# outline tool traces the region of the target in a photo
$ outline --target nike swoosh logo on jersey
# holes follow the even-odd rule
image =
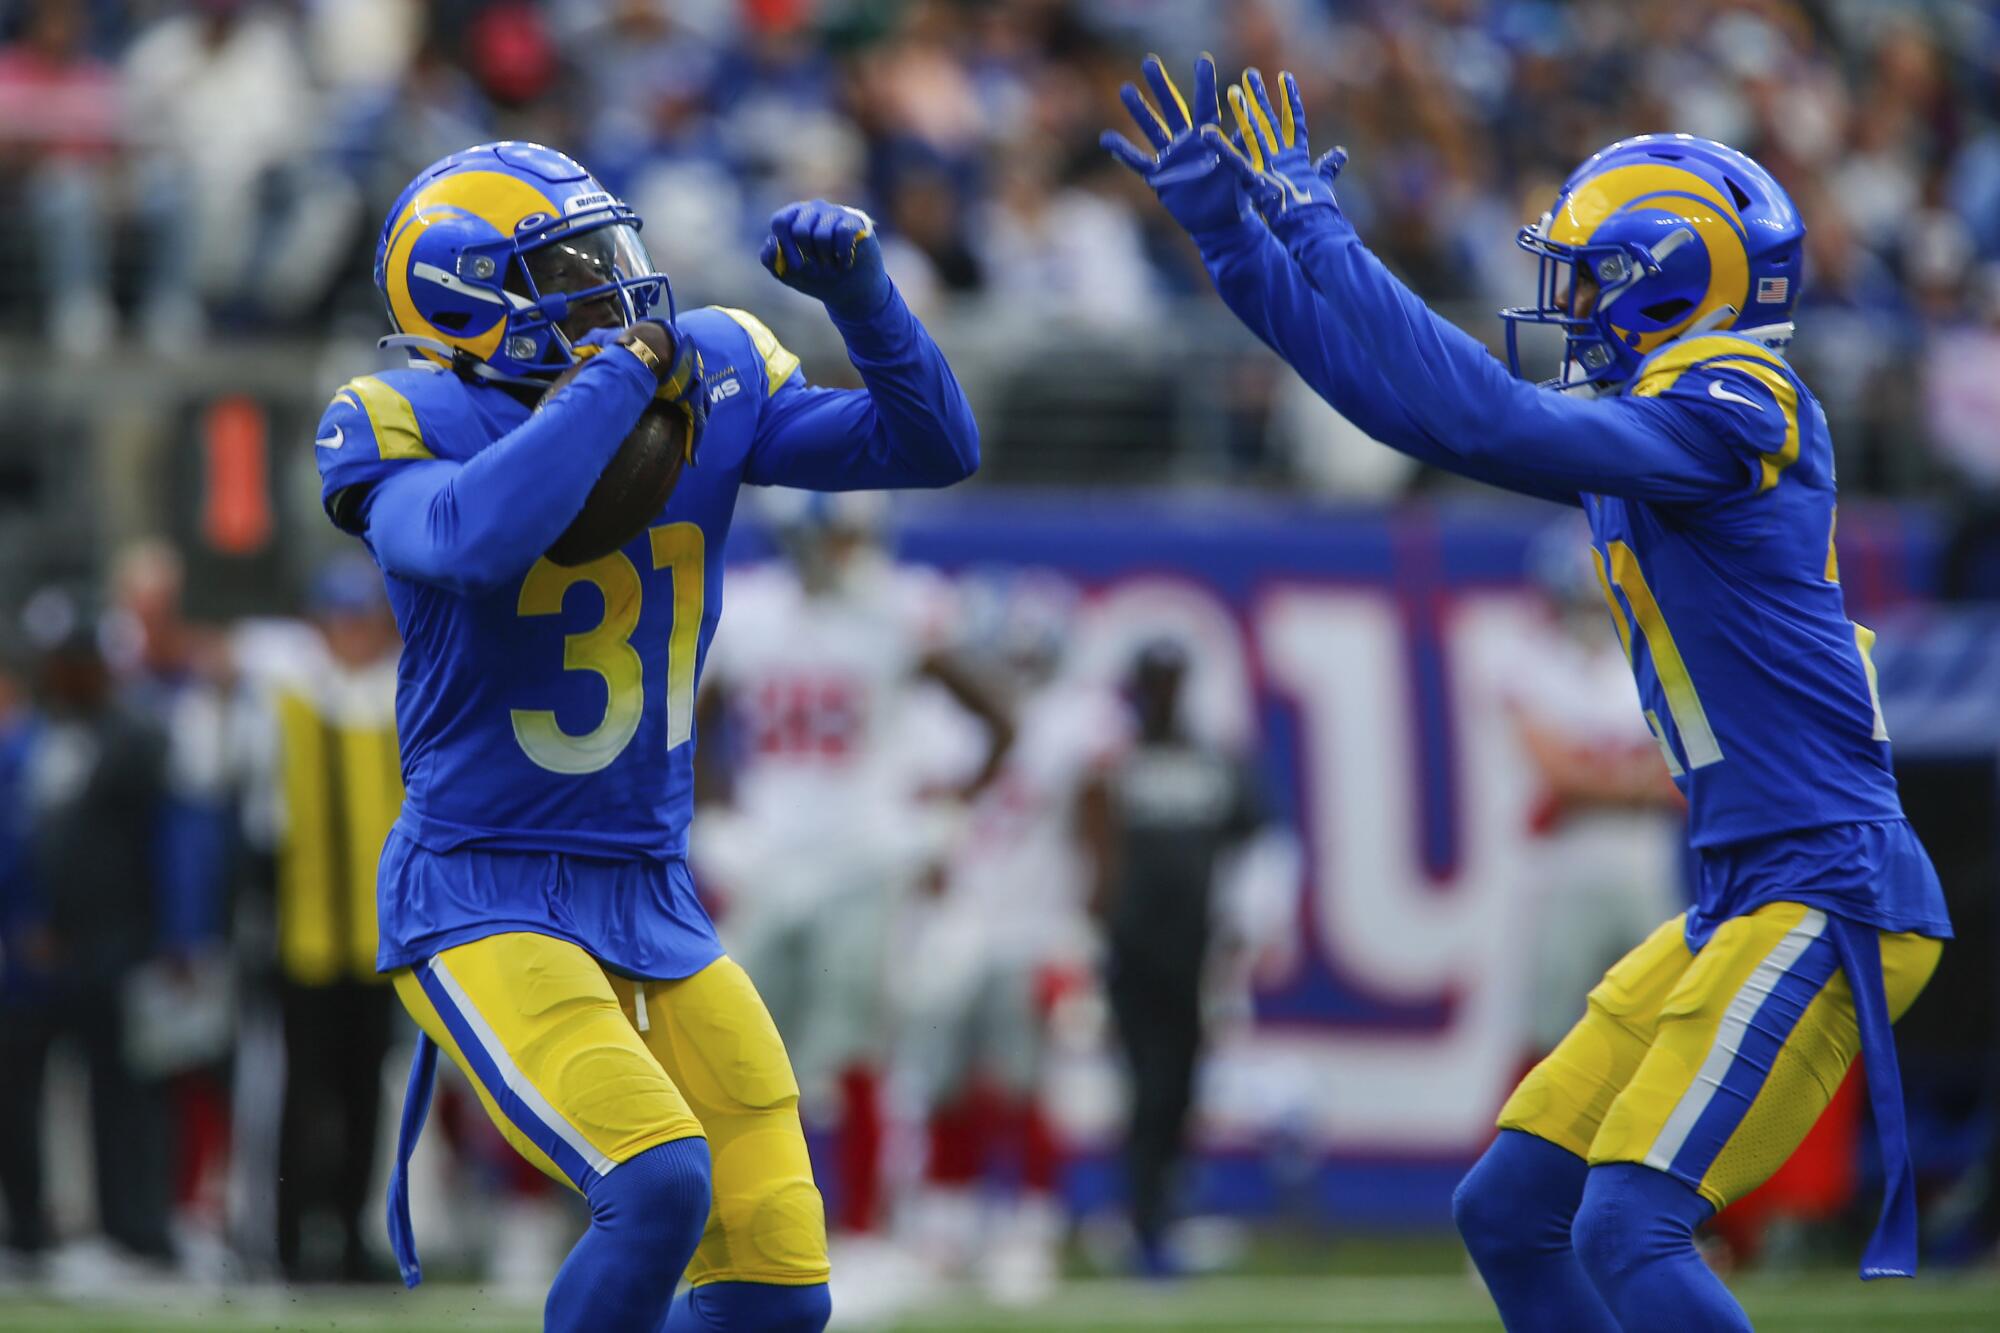
[[[1762,406],[1753,399],[1726,388],[1721,382],[1710,380],[1708,387],[1710,396],[1719,400],[1731,401],[1751,406],[1754,410],[1763,411]]]
[[[337,450],[343,446],[344,440],[344,429],[337,425],[331,435],[314,439],[316,446],[322,448]]]

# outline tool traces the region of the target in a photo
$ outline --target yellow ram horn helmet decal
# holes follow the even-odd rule
[[[474,333],[456,333],[436,327],[420,314],[410,293],[411,253],[417,240],[431,223],[444,217],[470,214],[493,228],[500,237],[511,237],[521,221],[539,214],[552,217],[558,212],[556,205],[532,185],[504,173],[473,170],[443,175],[419,191],[395,221],[388,244],[385,268],[386,294],[395,323],[402,332],[432,338],[484,360],[494,353],[506,331],[505,306],[497,306],[494,322]],[[422,354],[442,364],[445,358],[426,349]]]
[[[1585,181],[1572,190],[1550,220],[1549,239],[1566,245],[1588,245],[1604,222],[1623,211],[1641,206],[1678,216],[1702,242],[1709,260],[1708,286],[1704,295],[1671,327],[1639,335],[1635,343],[1630,331],[1614,327],[1614,332],[1642,354],[1657,348],[1722,306],[1732,306],[1739,313],[1747,307],[1749,265],[1743,221],[1733,203],[1697,174],[1671,165],[1647,163],[1615,167]],[[1733,318],[1718,322],[1717,328],[1730,328]]]

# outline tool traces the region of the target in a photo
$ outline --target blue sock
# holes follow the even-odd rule
[[[827,1283],[793,1286],[746,1282],[718,1282],[689,1289],[675,1303],[659,1333],[821,1333],[831,1316],[831,1302]]]
[[[1604,1305],[1572,1246],[1572,1225],[1590,1170],[1581,1157],[1548,1141],[1521,1131],[1504,1129],[1454,1192],[1452,1215],[1507,1329],[1514,1333],[1558,1329],[1571,1333],[1620,1333],[1620,1326]]]
[[[570,1253],[551,1288],[545,1308],[544,1333],[600,1333],[604,1330],[656,1328],[664,1317],[681,1276],[702,1235],[710,1207],[710,1165],[707,1141],[699,1136],[659,1144],[636,1155],[597,1180],[586,1193],[593,1217],[589,1228]]]
[[[1693,1230],[1714,1211],[1695,1189],[1659,1170],[1635,1164],[1615,1163],[1592,1167],[1575,1220],[1574,1245],[1582,1265],[1626,1333],[1750,1333],[1751,1323],[1740,1305],[1700,1257],[1693,1243]]]

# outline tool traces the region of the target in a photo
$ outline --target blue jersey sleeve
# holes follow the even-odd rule
[[[362,474],[370,483],[363,503],[355,508],[363,534],[385,572],[456,591],[478,591],[523,574],[561,534],[657,389],[655,377],[633,353],[613,348],[597,356],[522,424],[463,463],[427,457],[405,459],[397,467]]]
[[[1496,466],[1543,491],[1591,492],[1660,503],[1688,503],[1716,498],[1737,490],[1745,476],[1742,455],[1717,433],[1710,419],[1689,413],[1682,403],[1651,396],[1592,397],[1543,389],[1512,376],[1481,344],[1434,313],[1378,262],[1343,219],[1328,220],[1321,209],[1298,209],[1279,216],[1274,231],[1321,299],[1320,308],[1336,327],[1324,345],[1335,362],[1363,356],[1380,372],[1375,380],[1351,373],[1326,377],[1339,396],[1328,400],[1344,412],[1372,395],[1387,394],[1401,410],[1395,433],[1378,438],[1394,447],[1473,477]]]
[[[1541,479],[1496,459],[1472,460],[1439,447],[1413,425],[1389,383],[1361,349],[1350,344],[1296,264],[1262,223],[1253,219],[1195,238],[1218,295],[1241,322],[1303,378],[1307,384],[1364,432],[1429,465],[1510,490],[1568,505],[1579,504],[1577,490],[1547,486]]]
[[[1813,410],[1811,396],[1778,353],[1748,339],[1725,333],[1685,338],[1666,345],[1642,365],[1629,390],[1632,397],[1654,399],[1678,409],[1686,419],[1701,423],[1708,438],[1729,452],[1736,465],[1735,484],[1759,493],[1775,488],[1781,476],[1804,473],[1811,483],[1830,485],[1832,478],[1814,457],[1802,457],[1802,442],[1811,424],[1804,415]]]
[[[322,414],[315,435],[315,454],[322,485],[322,503],[335,525],[358,536],[362,530],[362,511],[374,486],[406,464],[435,458],[406,389],[412,389],[405,371],[358,377],[342,386]]]
[[[880,313],[863,322],[833,320],[866,387],[860,391],[809,386],[797,361],[757,319],[740,311],[726,311],[747,332],[761,359],[765,396],[743,474],[747,482],[827,491],[940,487],[966,479],[979,463],[978,429],[966,399],[944,356],[898,294]]]

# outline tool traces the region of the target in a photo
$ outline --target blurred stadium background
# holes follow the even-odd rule
[[[1609,0],[0,0],[0,1182],[8,1207],[0,1329],[523,1327],[582,1213],[513,1164],[463,1091],[447,1089],[419,1163],[418,1226],[434,1281],[414,1297],[382,1289],[381,1182],[409,1030],[363,966],[369,841],[395,800],[381,687],[394,652],[372,586],[320,512],[308,439],[331,388],[382,364],[369,262],[383,210],[418,167],[469,142],[516,136],[568,149],[635,205],[681,303],[751,308],[826,382],[853,382],[830,326],[753,263],[768,212],[799,196],[857,202],[883,223],[892,272],[951,356],[980,414],[988,462],[975,484],[859,523],[940,597],[924,643],[972,665],[1014,716],[1009,770],[967,810],[930,797],[964,776],[978,740],[932,685],[898,699],[906,781],[878,836],[923,844],[880,884],[862,1041],[802,1073],[837,1245],[836,1305],[854,1327],[1494,1328],[1449,1234],[1448,1196],[1512,1080],[1564,1027],[1597,969],[1675,907],[1678,831],[1610,636],[1584,606],[1554,512],[1463,488],[1369,444],[1255,345],[1208,293],[1193,251],[1095,143],[1144,51],[1298,72],[1318,137],[1353,151],[1341,193],[1367,238],[1418,288],[1483,338],[1532,279],[1511,238],[1579,159],[1625,133],[1683,129],[1748,149],[1790,187],[1812,230],[1795,359],[1826,405],[1845,483],[1839,554],[1852,614],[1878,628],[1882,694],[1909,807],[1944,875],[1961,938],[1902,1031],[1931,1268],[1921,1284],[1853,1284],[1876,1177],[1859,1099],[1844,1096],[1792,1171],[1717,1223],[1710,1242],[1769,1328],[2000,1328],[1994,888],[2000,861],[2000,10],[1971,0],[1690,0],[1638,7]],[[1241,814],[1207,829],[1188,1026],[1106,993],[1104,959],[1135,944],[1117,909],[1092,915],[1091,811],[1134,762],[1139,659],[1185,655],[1184,717],[1201,751],[1243,775]],[[1123,1150],[1132,1095],[1120,1044],[1188,1040],[1202,1033],[1185,1161]],[[693,834],[727,936],[773,904],[732,848],[767,837],[754,808],[709,804]],[[729,558],[782,571],[784,515],[747,503]],[[705,750],[725,789],[762,743],[724,716]],[[1134,1245],[1126,1163],[1159,1185],[1156,1246]]]

